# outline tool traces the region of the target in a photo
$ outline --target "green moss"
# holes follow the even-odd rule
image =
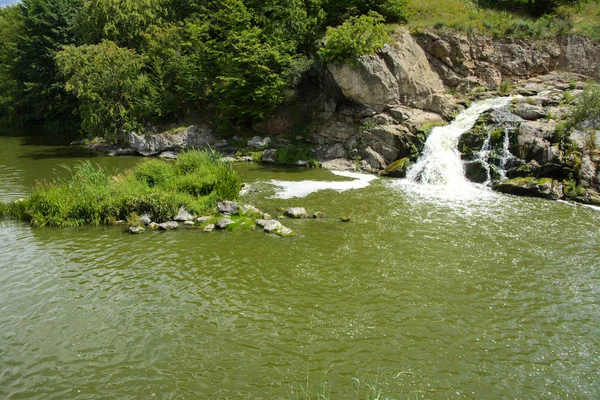
[[[8,205],[3,202],[0,201],[0,218],[8,214],[9,208],[8,210]]]
[[[586,193],[586,190],[574,180],[564,180],[563,183],[563,190],[565,197],[569,199],[578,201],[582,201]]]
[[[406,157],[395,161],[388,165],[384,172],[384,175],[388,175],[396,177],[405,177],[408,169],[412,164],[410,157]]]
[[[147,213],[156,221],[170,220],[178,211],[180,207],[184,207],[193,214],[200,214],[212,211],[218,200],[235,199],[241,188],[241,180],[230,164],[221,161],[221,156],[215,153],[203,151],[195,151],[181,154],[175,163],[158,160],[149,160],[130,170],[116,176],[109,176],[105,170],[88,162],[81,163],[74,168],[70,179],[38,184],[25,200],[9,204],[9,214],[17,218],[29,221],[35,226],[77,226],[87,224],[95,225],[106,224],[127,218],[130,224],[139,224],[137,215]]]

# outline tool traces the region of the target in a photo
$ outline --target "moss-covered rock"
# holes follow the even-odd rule
[[[519,177],[494,184],[493,189],[500,192],[514,195],[536,197],[555,200],[563,197],[563,184],[550,178],[542,178],[538,179],[533,177]]]
[[[384,171],[381,175],[399,178],[405,178],[406,174],[412,163],[409,157],[405,157],[391,163]]]

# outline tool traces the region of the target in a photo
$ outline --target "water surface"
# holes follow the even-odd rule
[[[0,399],[190,399],[207,398],[256,399],[305,398],[304,391],[339,399],[364,397],[370,384],[386,398],[510,398],[591,399],[600,397],[600,212],[557,202],[500,195],[477,187],[458,193],[437,192],[402,180],[376,179],[363,188],[344,191],[322,190],[302,198],[279,199],[273,181],[337,181],[351,179],[316,170],[269,168],[249,164],[236,166],[252,187],[244,199],[277,216],[285,207],[300,206],[329,214],[329,219],[284,221],[297,235],[287,239],[256,232],[206,234],[192,230],[131,236],[118,227],[61,229],[49,228],[33,229],[23,223],[7,219],[0,220]],[[0,138],[0,200],[12,200],[24,196],[36,180],[51,179],[62,164],[72,165],[83,155],[76,150],[28,144],[21,138]],[[124,169],[136,164],[140,159],[98,156],[92,160],[109,168]],[[351,223],[339,222],[341,216],[351,216]]]

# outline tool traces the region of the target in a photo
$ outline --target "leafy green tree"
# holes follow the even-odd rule
[[[22,34],[22,27],[23,23],[18,5],[0,8],[0,119],[3,123],[12,122],[18,118],[15,112],[15,103],[19,86],[14,74],[14,67],[15,61],[18,56],[18,50],[17,45],[19,36]]]
[[[82,119],[82,131],[89,136],[102,136],[116,140],[120,139],[120,135],[128,131],[140,129],[141,123],[152,117],[156,112],[156,93],[151,81],[143,71],[145,59],[132,50],[118,47],[114,42],[104,41],[97,45],[67,46],[56,56],[57,63],[67,82],[65,87],[66,91],[73,94],[79,100],[79,109]]]
[[[17,112],[26,123],[42,123],[53,131],[69,130],[78,125],[78,117],[72,112],[76,108],[76,101],[66,94],[63,89],[64,84],[58,75],[58,69],[53,58],[63,45],[73,44],[77,43],[75,31],[76,27],[75,23],[83,2],[82,0],[23,0],[19,7],[22,25],[21,33],[16,41],[17,54],[13,68],[13,75],[18,83],[17,96],[15,104]]]
[[[86,0],[80,21],[82,33],[87,44],[93,44],[98,43],[102,40],[110,40],[122,46],[136,48],[140,43],[142,34],[148,31],[151,26],[160,24],[167,13],[166,0]]]
[[[319,50],[319,54],[324,61],[329,62],[335,62],[346,61],[354,64],[359,56],[368,54],[372,54],[381,49],[389,39],[385,26],[382,23],[384,19],[381,15],[371,11],[368,15],[362,15],[358,17],[351,17],[341,25],[335,28],[331,27],[328,28],[325,36],[325,46]]]

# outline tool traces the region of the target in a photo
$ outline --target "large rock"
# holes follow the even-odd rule
[[[445,89],[443,82],[432,70],[422,48],[416,43],[408,32],[404,32],[389,51],[375,55],[360,57],[356,65],[351,65],[347,63],[329,64],[328,69],[331,75],[343,93],[345,97],[357,103],[371,107],[377,111],[382,111],[387,105],[395,105],[419,100],[437,93],[443,93]]]
[[[169,151],[179,151],[185,149],[202,149],[216,145],[217,139],[207,127],[202,127],[193,125],[187,128],[178,130],[171,133],[164,133],[148,135],[141,135],[131,131],[128,135],[129,146],[143,156],[150,156]]]
[[[552,120],[547,122],[537,121],[526,121],[521,124],[517,140],[519,155],[527,159],[534,159],[538,161],[544,161],[544,153],[550,146],[553,135],[556,129],[556,122]]]
[[[217,203],[218,212],[221,214],[230,216],[239,214],[240,208],[240,207],[238,203],[230,201],[223,201]]]
[[[230,225],[234,223],[235,222],[228,218],[222,218],[216,222],[215,227],[219,229],[224,229],[228,227]]]
[[[256,225],[257,225],[262,228],[265,232],[269,232],[269,233],[277,231],[281,229],[282,225],[279,221],[275,220],[271,220],[259,219],[260,220],[256,220]]]
[[[363,145],[381,155],[386,164],[388,164],[396,160],[410,155],[411,146],[417,141],[416,136],[412,133],[403,125],[386,125],[375,127],[364,132],[361,139]]]
[[[368,146],[363,153],[363,159],[367,161],[372,168],[378,170],[383,170],[388,166],[384,159],[380,154],[373,150]]]

